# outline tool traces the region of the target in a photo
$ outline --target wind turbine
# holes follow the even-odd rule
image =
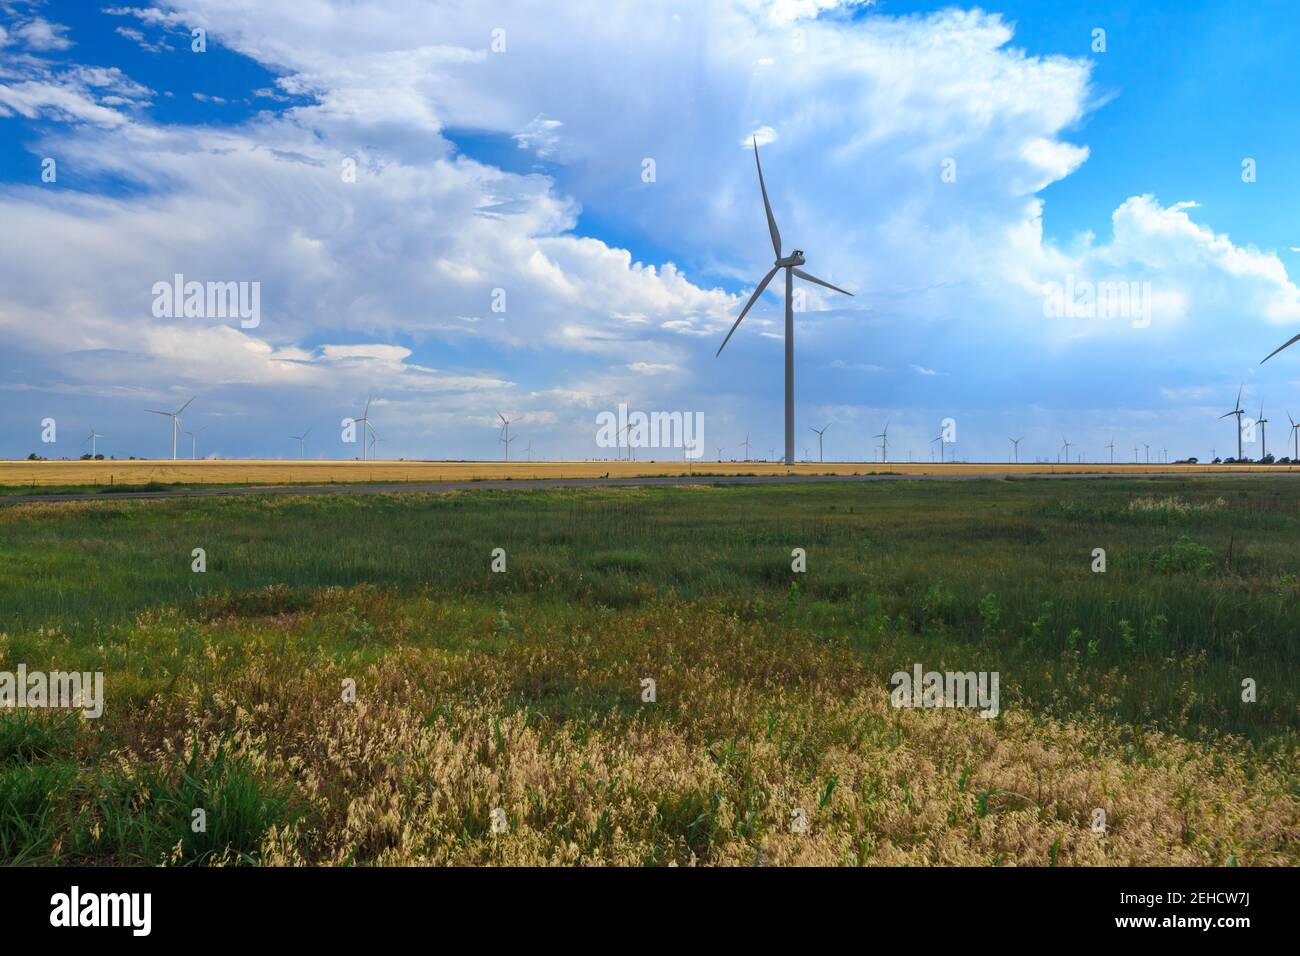
[[[367,453],[368,439],[369,435],[373,430],[368,417],[369,408],[372,401],[372,396],[368,397],[363,416],[354,420],[355,423],[360,423],[363,425],[362,448],[363,454],[362,461],[367,460]]]
[[[1115,445],[1113,435],[1110,442],[1107,446],[1110,450],[1111,465],[1115,464],[1114,463],[1114,451]]]
[[[498,411],[498,416],[503,423],[502,432],[498,440],[504,444],[504,462],[509,463],[509,445],[512,440],[509,436],[509,430],[510,420]]]
[[[532,450],[531,445],[531,438],[526,449],[527,460],[530,464],[531,461],[531,454]]]
[[[83,441],[82,446],[88,442],[92,444],[92,452],[91,459],[93,460],[97,457],[96,446],[96,439],[99,437],[107,437],[107,436],[97,433],[93,427],[92,428],[89,435],[85,441]]]
[[[1260,427],[1261,447],[1261,462],[1267,456],[1266,447],[1266,430],[1264,426],[1269,422],[1264,416],[1262,402],[1257,423]]]
[[[1300,462],[1300,424],[1298,424],[1291,417],[1288,410],[1288,417],[1295,442],[1295,453],[1293,461]]]
[[[796,249],[788,256],[782,257],[781,238],[766,191],[755,137],[753,141],[756,164],[773,249],[776,257],[775,264],[757,286],[715,355],[719,355],[742,320],[766,288],[779,269],[785,269],[785,461],[788,466],[794,463],[794,351],[793,280],[794,276],[847,295],[852,294],[797,268],[806,263],[803,251]]]
[[[1022,438],[1012,438],[1008,437],[1008,440],[1013,443],[1014,462],[1018,464],[1018,446],[1025,436],[1020,437]]]
[[[1220,416],[1220,420],[1227,417],[1235,415],[1237,424],[1237,441],[1238,453],[1237,458],[1239,461],[1242,457],[1241,417],[1244,412],[1240,405],[1244,384],[1239,387],[1239,392],[1234,410],[1232,410]]]
[[[192,460],[196,460],[196,450],[197,434],[207,428],[209,426],[204,426],[195,432],[184,431],[184,433],[188,435],[192,438]]]
[[[1298,341],[1300,341],[1300,334],[1297,334],[1281,346],[1280,346],[1262,360],[1260,364],[1262,364],[1272,357]]]
[[[376,454],[377,444],[383,439],[372,429],[370,433],[370,443],[371,459],[376,461]]]
[[[888,421],[881,433],[873,437],[882,439],[881,451],[882,449],[882,463],[888,463],[887,452],[888,444],[887,439],[888,425]]]
[[[739,444],[737,447],[744,447],[746,452],[744,460],[748,461],[750,458],[750,433],[747,431],[745,441]]]
[[[300,442],[300,459],[305,459],[305,439],[312,429],[309,427],[301,436],[288,436],[291,438]]]
[[[819,463],[824,463],[823,444],[823,439],[824,433],[829,427],[829,423],[825,426],[820,431],[810,426],[810,429],[819,435]]]
[[[628,461],[634,461],[634,449],[630,440],[630,429],[633,423],[629,422],[623,426],[622,432],[627,436],[627,442],[629,454]]]
[[[934,442],[939,442],[940,459],[940,463],[943,463],[944,459],[944,448],[943,435],[942,433],[930,442],[933,446]]]
[[[1069,462],[1069,452],[1070,444],[1067,438],[1063,434],[1063,444],[1064,460],[1067,465]],[[1058,461],[1062,460],[1061,459],[1060,453],[1058,453]]]
[[[176,460],[176,453],[177,435],[180,430],[180,424],[179,415],[194,401],[194,396],[175,412],[171,412],[156,410],[146,410],[147,412],[171,417],[172,423],[172,460]]]
[[[1150,464],[1150,458],[1149,453],[1150,447],[1150,443],[1143,443],[1145,450],[1146,464]]]

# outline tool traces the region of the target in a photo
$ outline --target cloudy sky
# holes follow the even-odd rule
[[[958,457],[1005,461],[1009,435],[1026,435],[1021,458],[1055,458],[1064,433],[1087,457],[1131,459],[1135,443],[1203,458],[1234,443],[1231,422],[1217,422],[1244,381],[1248,411],[1263,402],[1280,452],[1288,409],[1300,418],[1300,346],[1260,366],[1260,359],[1300,330],[1300,197],[1294,172],[1300,137],[1292,89],[1300,24],[1286,3],[1089,2],[1074,13],[1022,0],[973,9],[929,3],[756,0],[573,2],[177,0],[145,6],[0,1],[0,457],[75,456],[92,426],[105,453],[156,457],[171,453],[167,421],[143,412],[196,399],[183,419],[205,457],[294,457],[292,436],[310,427],[308,457],[355,457],[358,448],[340,442],[340,418],[359,413],[369,394],[382,457],[485,458],[500,455],[495,410],[513,417],[517,457],[598,457],[596,414],[615,407],[704,412],[707,457],[734,456],[748,431],[756,458],[781,453],[783,363],[780,288],[764,296],[718,359],[713,354],[772,257],[748,141],[756,135],[785,247],[805,250],[809,270],[855,293],[852,299],[810,288],[796,322],[797,453],[825,423],[827,458],[870,459],[876,433],[890,421],[891,457],[928,461],[941,418],[956,420]],[[179,274],[194,282],[259,282],[261,320],[156,315],[154,286]],[[1122,282],[1134,296],[1087,315],[1088,285]],[[58,443],[41,445],[41,419],[58,422]],[[1067,287],[1082,307],[1059,309]]]

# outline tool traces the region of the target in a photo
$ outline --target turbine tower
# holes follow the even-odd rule
[[[305,439],[312,429],[309,427],[301,436],[289,436],[291,439],[299,441],[300,445],[300,459],[305,459]]]
[[[177,454],[177,436],[180,430],[180,421],[179,417],[193,401],[193,397],[183,405],[175,412],[171,412],[156,410],[145,410],[151,413],[170,417],[172,421],[172,460],[176,460]]]
[[[1266,431],[1265,427],[1268,421],[1264,416],[1262,402],[1257,423],[1260,427],[1261,447],[1261,463],[1267,454],[1266,449]]]
[[[753,141],[757,171],[773,248],[776,257],[775,264],[757,286],[715,355],[719,355],[742,320],[766,288],[778,270],[785,269],[785,463],[791,466],[794,462],[794,332],[793,309],[793,277],[797,277],[847,295],[852,294],[797,268],[806,263],[803,251],[796,249],[788,256],[783,257],[780,235],[766,191],[755,137]]]
[[[1014,463],[1018,464],[1018,446],[1025,436],[1020,437],[1022,438],[1014,438],[1008,437],[1008,439],[1013,445]]]
[[[823,439],[824,433],[829,427],[829,423],[825,426],[820,431],[810,426],[810,430],[815,432],[819,437],[819,463],[824,463],[823,444]]]
[[[93,427],[92,428],[89,435],[86,440],[82,442],[82,447],[87,443],[92,443],[92,450],[91,459],[93,460],[97,458],[96,445],[96,439],[99,437],[107,437],[107,436],[97,433]]]
[[[1107,446],[1110,450],[1110,454],[1111,464],[1114,465],[1114,451],[1115,445],[1114,441],[1113,436],[1110,442]]]
[[[1297,424],[1288,411],[1288,417],[1295,442],[1295,450],[1293,462],[1300,462],[1300,424]]]
[[[1241,406],[1241,402],[1242,392],[1244,388],[1244,384],[1239,387],[1239,392],[1234,409],[1220,416],[1220,421],[1221,419],[1236,415],[1237,433],[1237,444],[1238,452],[1237,459],[1241,460],[1242,452],[1241,417],[1243,413]]]

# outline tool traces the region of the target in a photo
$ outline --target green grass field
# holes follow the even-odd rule
[[[1300,479],[1037,480],[314,497],[247,497],[0,507],[0,669],[104,671],[107,703],[102,719],[33,711],[0,711],[0,860],[29,863],[464,863],[1295,864],[1300,858],[1296,776],[1300,598]],[[987,721],[969,710],[890,708],[889,676],[921,662],[926,670],[999,671],[1002,715]],[[792,548],[807,550],[807,572],[791,572]],[[192,549],[206,550],[207,572],[191,571]],[[491,572],[492,549],[505,549],[507,571]],[[1106,550],[1106,573],[1092,572],[1094,548]],[[1245,678],[1257,682],[1257,701],[1241,700]],[[656,701],[643,701],[643,679],[655,680]],[[194,832],[194,809],[205,811],[207,830]]]

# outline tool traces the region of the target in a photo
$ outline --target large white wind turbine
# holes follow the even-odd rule
[[[147,412],[170,417],[172,421],[172,460],[176,460],[177,454],[177,436],[181,429],[179,415],[194,401],[193,397],[179,408],[176,412],[172,412],[156,410],[146,410]]]
[[[803,251],[796,249],[788,256],[783,256],[780,235],[766,191],[755,137],[753,141],[757,171],[773,248],[776,258],[775,264],[757,286],[718,350],[719,355],[740,323],[779,270],[785,269],[785,461],[788,466],[794,464],[794,351],[793,280],[794,276],[847,295],[852,294],[797,268],[806,263]]]
[[[1238,452],[1237,459],[1241,461],[1242,455],[1242,441],[1241,418],[1244,411],[1241,407],[1241,400],[1244,384],[1239,387],[1239,392],[1234,409],[1220,416],[1220,420],[1232,416],[1236,416],[1237,432],[1237,444]]]

